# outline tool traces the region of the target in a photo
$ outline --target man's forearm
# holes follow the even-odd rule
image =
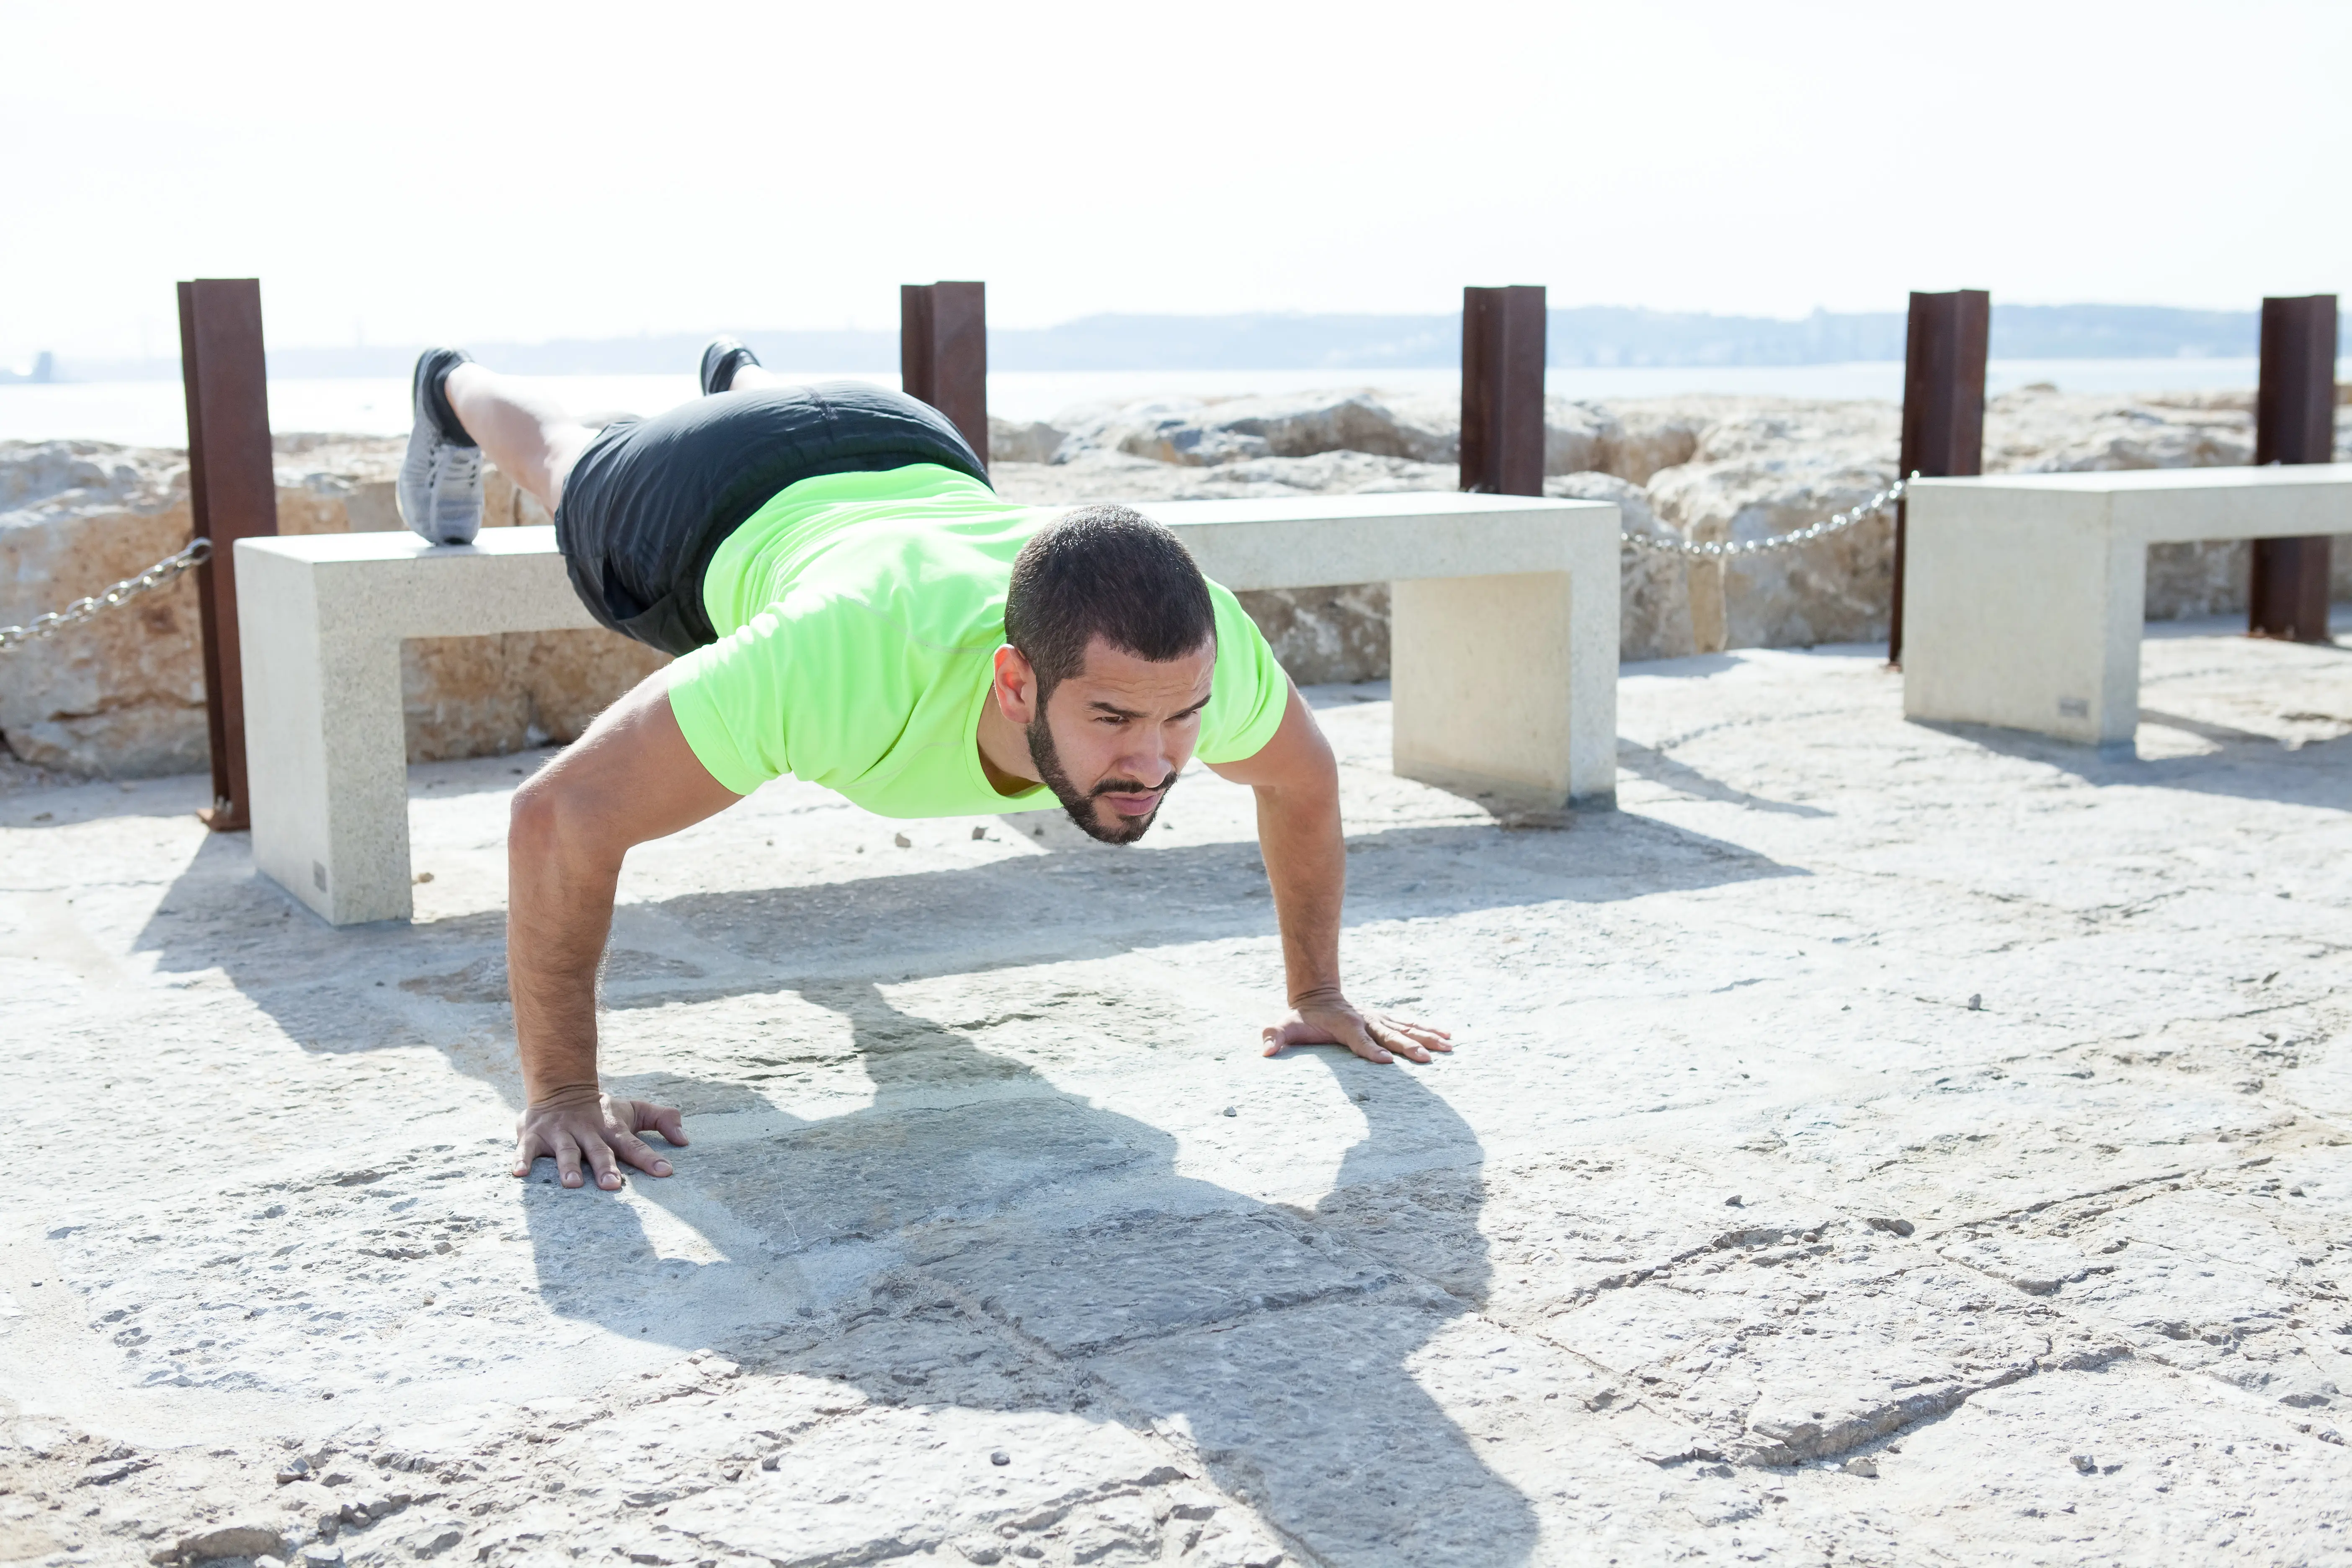
[[[537,1103],[562,1089],[595,1087],[598,1081],[595,1002],[595,974],[609,931],[619,866],[566,845],[550,810],[534,817],[520,813],[509,839],[509,982],[527,1102]]]
[[[1339,942],[1345,895],[1346,853],[1335,774],[1282,785],[1262,785],[1255,788],[1260,846],[1277,910],[1290,1001],[1339,989]]]

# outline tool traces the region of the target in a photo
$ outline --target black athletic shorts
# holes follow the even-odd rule
[[[985,467],[953,425],[940,413],[915,399],[864,382],[760,388],[706,396],[649,419],[627,418],[608,426],[589,444],[568,478],[553,524],[574,590],[600,624],[675,656],[716,640],[703,601],[704,573],[719,544],[778,491],[803,479],[844,472],[882,470],[922,463],[943,465],[986,482]]]

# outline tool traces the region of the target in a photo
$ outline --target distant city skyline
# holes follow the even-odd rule
[[[0,229],[0,365],[168,355],[176,337],[171,283],[185,276],[260,276],[272,343],[294,349],[454,341],[547,342],[741,328],[888,331],[900,282],[983,278],[997,326],[1036,331],[1096,315],[1445,314],[1465,283],[1543,282],[1555,305],[1779,320],[1899,310],[1908,289],[1983,286],[2010,304],[2127,303],[2246,312],[2265,294],[2352,291],[2352,208],[2329,197],[2352,6],[2294,1],[2092,5],[1986,0],[1958,23],[1942,7],[1848,4],[1308,8],[1200,0],[1181,16],[1066,5],[705,6],[562,12],[370,1],[347,7],[123,5],[1,10],[0,143],[11,148],[9,219]]]

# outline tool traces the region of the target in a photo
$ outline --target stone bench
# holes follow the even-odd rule
[[[2113,748],[2129,748],[2138,722],[2139,647],[2144,625],[2147,548],[2150,543],[2352,533],[2352,464],[1995,476],[1914,480],[1908,491],[1903,654],[1905,714],[1909,719],[1998,725]]]
[[[1412,494],[1150,504],[1142,509],[1178,532],[1208,575],[1236,591],[1391,581],[1395,771],[1438,784],[1546,808],[1613,801],[1619,590],[1617,510],[1611,503],[1483,495]],[[565,629],[594,625],[572,592],[549,526],[487,529],[470,547],[431,547],[406,532],[249,538],[236,544],[254,856],[258,868],[332,924],[408,918],[412,912],[400,643],[406,638]]]

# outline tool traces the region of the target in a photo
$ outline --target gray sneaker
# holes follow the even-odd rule
[[[431,348],[419,356],[412,379],[413,426],[410,439],[398,476],[396,493],[400,513],[409,529],[433,544],[467,544],[478,535],[483,516],[482,458],[479,447],[452,439],[444,430],[435,405],[447,407],[440,394],[440,378],[465,357],[456,351]]]

